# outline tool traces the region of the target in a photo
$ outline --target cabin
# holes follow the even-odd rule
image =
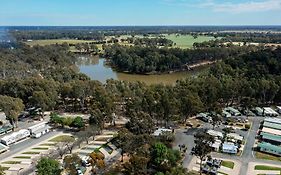
[[[50,130],[51,127],[47,125],[47,122],[43,122],[39,123],[35,125],[28,128],[28,129],[30,133],[32,138],[38,138],[47,133],[51,131]]]
[[[208,130],[207,133],[212,136],[215,137],[219,138],[223,138],[223,133],[218,131],[212,130]]]
[[[30,136],[30,134],[29,130],[25,129],[21,129],[23,130],[19,130],[18,132],[15,132],[9,135],[3,137],[0,141],[3,144],[7,146],[8,146],[17,142],[26,138]]]
[[[233,116],[241,116],[241,113],[236,109],[232,107],[228,107],[223,110],[229,113]]]
[[[276,117],[280,115],[276,112],[276,111],[269,107],[265,107],[263,108],[264,112],[264,116],[269,117]]]
[[[263,116],[263,109],[259,107],[254,108],[253,110],[257,116]]]
[[[155,136],[159,136],[164,133],[166,132],[170,132],[171,134],[172,130],[171,129],[161,128],[158,129],[151,135]]]
[[[272,123],[281,125],[281,118],[270,118],[268,117],[264,119],[264,122]]]
[[[240,135],[235,133],[229,133],[228,135],[227,133],[227,138],[230,139],[232,139],[234,142],[239,141],[243,141],[243,136]]]
[[[234,143],[229,142],[225,142],[224,144],[223,142],[222,148],[222,152],[225,153],[233,154],[237,154],[238,147],[235,145],[234,144]]]
[[[279,146],[273,145],[269,143],[263,142],[262,142],[257,145],[259,146],[257,146],[260,151],[263,152],[279,156],[281,156],[281,147]]]
[[[276,109],[277,107],[277,111],[280,115],[281,113],[281,106],[277,106]]]
[[[281,145],[281,136],[279,135],[272,134],[263,132],[261,132],[260,135],[260,139],[264,142],[270,143],[274,145]]]

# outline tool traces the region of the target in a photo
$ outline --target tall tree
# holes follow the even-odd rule
[[[4,112],[7,117],[7,118],[13,126],[17,127],[18,121],[18,117],[21,111],[22,112],[24,108],[24,106],[23,101],[21,99],[17,98],[10,97],[8,96],[4,96],[0,95],[0,107]]]
[[[46,157],[44,157],[40,159],[36,166],[37,170],[37,174],[40,175],[60,175],[61,173],[60,165],[58,161],[57,160]]]
[[[202,131],[200,132],[199,132],[194,135],[195,138],[194,143],[195,141],[195,145],[192,150],[193,150],[193,154],[199,158],[200,160],[200,175],[202,174],[202,164],[203,160],[207,157],[210,152],[211,154],[212,148],[211,146],[214,142],[214,137],[206,133],[206,131]]]

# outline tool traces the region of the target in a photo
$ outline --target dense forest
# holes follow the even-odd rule
[[[105,49],[105,57],[109,59],[113,66],[122,71],[125,71],[133,73],[140,73],[163,72],[187,69],[189,65],[206,61],[213,61],[225,59],[231,57],[235,57],[239,55],[243,54],[260,49],[260,48],[253,46],[247,46],[239,47],[241,46],[223,47],[215,47],[206,47],[198,49],[190,49],[168,48],[146,47],[138,46],[134,46],[128,47],[115,44],[116,45],[107,46]]]
[[[82,75],[77,73],[77,69],[75,65],[75,56],[68,51],[68,45],[61,45],[39,46],[31,47],[22,44],[14,48],[0,48],[0,78],[3,79],[15,77],[20,78],[24,78],[32,76],[36,76],[48,78],[52,78],[59,81],[65,81],[82,78],[87,78]]]
[[[224,33],[220,33],[216,36],[225,37],[224,41],[238,42],[242,42],[259,43],[271,43],[280,44],[281,42],[281,33],[277,33],[265,32],[263,33],[259,32],[253,33],[249,32],[237,33],[231,33],[228,32]]]

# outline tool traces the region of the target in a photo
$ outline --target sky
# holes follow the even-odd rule
[[[193,0],[0,0],[0,26],[89,26],[103,26],[152,25],[281,25],[281,0]]]

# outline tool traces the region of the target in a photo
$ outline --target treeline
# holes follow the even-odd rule
[[[68,51],[69,46],[66,44],[61,45],[39,46],[30,47],[26,45],[21,45],[16,48],[0,48],[0,78],[3,79],[14,77],[21,78],[31,77],[31,76],[35,77],[48,78],[48,79],[52,78],[58,81],[67,81],[75,79],[88,79],[83,75],[77,73],[77,69],[75,65],[76,58],[73,54]]]
[[[240,47],[236,46],[221,48],[213,48],[191,49],[167,48],[145,47],[137,46],[131,47],[121,46],[116,44],[111,46],[107,46],[105,49],[105,56],[111,61],[112,65],[116,67],[122,71],[127,71],[133,73],[139,73],[162,72],[180,70],[188,68],[188,65],[199,62],[204,61],[212,61],[216,60],[225,59],[229,57],[233,57],[249,52],[259,49],[258,47],[250,46],[246,46]]]
[[[127,38],[127,41],[132,44],[139,46],[147,46],[156,47],[154,46],[163,47],[169,47],[173,46],[174,42],[168,39],[159,37],[155,38],[136,38],[130,37],[132,38]]]
[[[251,33],[246,32],[244,33],[219,33],[218,36],[223,37],[225,37],[226,42],[227,41],[236,42],[240,42],[265,43],[271,43],[280,44],[281,42],[281,33],[269,33],[271,32],[263,33]]]
[[[88,40],[104,40],[104,36],[102,33],[98,32],[93,32],[85,30],[79,31],[81,30],[11,30],[10,32],[13,37],[20,41],[33,40],[55,39],[69,39]]]

